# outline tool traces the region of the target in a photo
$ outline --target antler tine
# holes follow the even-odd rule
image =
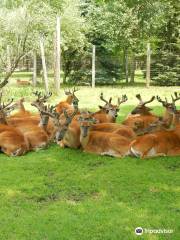
[[[109,104],[111,104],[112,98],[111,96],[109,99]]]
[[[102,92],[100,95],[100,99],[106,103],[106,104],[110,103],[108,101],[104,99],[103,94]]]
[[[8,103],[5,104],[3,101],[2,108],[2,109],[6,109],[10,104],[11,106],[12,101],[13,103],[13,99],[14,98],[10,99]]]
[[[177,92],[174,92],[175,98],[174,98],[172,94],[171,96],[173,104],[174,103],[178,100],[180,100],[180,94],[179,92],[179,96]]]
[[[168,102],[167,103],[167,99],[166,97],[164,102],[159,96],[156,97],[158,101],[159,102],[163,104],[163,106],[166,106]]]
[[[44,102],[48,101],[46,100],[52,96],[52,92],[48,92],[46,95],[45,93],[43,97],[41,97],[41,100]]]
[[[154,102],[155,96],[152,96],[150,100],[143,102],[143,105],[145,105],[152,102],[153,100]]]
[[[140,104],[143,104],[143,102],[140,94],[137,94],[136,97],[140,102]]]
[[[41,108],[40,109],[41,113],[49,116],[52,118],[56,118],[58,114],[58,118],[59,116],[59,114],[55,111],[56,105],[55,106],[51,105],[47,105],[49,106],[44,106]]]
[[[54,109],[58,106],[56,105],[50,105],[52,106],[48,106],[49,111],[52,112],[56,110]]]
[[[70,89],[66,90],[65,88],[64,93],[65,91],[65,95],[71,95],[72,93]]]
[[[41,96],[41,92],[36,91],[32,93],[34,94],[34,95],[38,97],[38,101],[39,100]]]
[[[74,87],[73,90],[73,94],[78,91],[80,90],[78,88]]]
[[[128,100],[127,95],[122,95],[122,99],[121,100],[119,96],[118,99],[118,105],[119,105],[127,101]]]
[[[48,92],[47,94],[42,95],[42,93],[37,91],[32,93],[36,96],[37,96],[37,98],[36,102],[43,103],[45,103],[46,102],[48,98],[52,96],[52,92]]]

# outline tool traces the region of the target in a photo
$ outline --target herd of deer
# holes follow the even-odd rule
[[[100,110],[96,112],[83,111],[78,109],[78,99],[75,95],[76,89],[65,91],[67,99],[54,106],[47,104],[47,100],[51,97],[52,94],[43,95],[39,92],[34,92],[35,98],[31,105],[38,109],[38,113],[31,113],[24,108],[24,98],[15,103],[11,100],[7,103],[2,102],[2,90],[0,93],[0,151],[10,156],[19,156],[24,154],[29,151],[45,148],[54,140],[62,148],[66,147],[73,148],[80,148],[87,152],[118,157],[133,156],[142,158],[160,156],[180,156],[180,113],[175,104],[177,100],[180,100],[180,95],[176,92],[169,103],[167,99],[162,100],[158,95],[156,99],[162,104],[165,109],[164,116],[160,117],[153,114],[147,104],[155,100],[154,96],[148,101],[143,101],[140,94],[135,95],[139,101],[139,103],[121,124],[116,122],[120,105],[128,100],[126,94],[119,98],[116,105],[112,103],[112,98],[107,101],[101,92],[100,99],[105,103],[104,106],[99,106]],[[17,113],[11,114],[14,109],[18,109]]]

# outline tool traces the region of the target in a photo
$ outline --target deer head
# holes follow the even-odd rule
[[[65,119],[65,121],[61,121],[60,118],[60,113],[56,112],[55,109],[56,106],[48,106],[43,113],[44,114],[45,114],[52,118],[55,126],[57,130],[56,131],[56,137],[55,135],[56,142],[58,142],[62,140],[67,130],[69,125],[72,121],[72,120],[77,113],[78,111],[78,101],[79,101],[76,97],[73,101],[74,111],[70,114],[67,113],[66,109],[63,110],[64,115]]]
[[[180,99],[180,93],[179,96],[177,92],[174,92],[174,96],[172,95],[171,94],[172,102],[168,102],[167,98],[164,99],[166,100],[162,100],[158,95],[157,98],[158,102],[160,102],[163,106],[164,107],[165,107],[167,111],[171,114],[173,114],[177,111],[176,108],[175,102]]]
[[[141,95],[139,94],[137,94],[136,97],[139,101],[139,104],[132,110],[131,114],[140,114],[144,115],[149,114],[149,113],[152,109],[146,106],[146,104],[151,103],[153,100],[154,102],[155,96],[152,96],[150,100],[146,101],[143,101]]]
[[[119,108],[120,105],[128,100],[127,96],[126,95],[122,95],[121,99],[119,96],[118,98],[117,105],[114,105],[110,102],[112,102],[112,97],[110,97],[109,101],[105,100],[103,96],[103,93],[100,94],[100,99],[106,103],[104,106],[100,106],[98,107],[106,113],[110,115],[111,117],[116,118],[118,116]]]
[[[76,98],[75,93],[76,92],[80,89],[74,87],[72,90],[68,89],[69,90],[64,90],[65,94],[66,96],[67,94],[67,100],[66,101],[70,104],[72,104],[74,98]]]
[[[81,112],[81,114],[79,118],[78,119],[78,120],[82,134],[83,137],[86,137],[88,133],[88,131],[91,127],[91,126],[97,122],[98,121],[94,118],[92,113],[88,111],[89,112]]]

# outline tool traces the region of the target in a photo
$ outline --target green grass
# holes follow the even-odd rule
[[[178,231],[180,226],[179,221],[180,210],[179,197],[180,190],[179,185],[180,178],[179,163],[180,157],[165,157],[143,160],[129,157],[124,159],[107,157],[84,153],[80,150],[66,149],[61,149],[55,144],[46,149],[36,152],[31,152],[24,156],[13,158],[0,154],[0,239],[3,240],[73,240],[106,240],[157,239],[179,239]],[[173,229],[173,234],[145,234],[142,236],[135,236],[134,229],[139,226],[151,229]],[[126,106],[122,107],[118,121],[122,120],[132,107]],[[160,114],[163,110],[157,106],[154,111]],[[90,100],[90,96],[87,93],[85,101]],[[111,89],[106,89],[106,93],[111,94]],[[93,107],[94,102],[88,104]]]

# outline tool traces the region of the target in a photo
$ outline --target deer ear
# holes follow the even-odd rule
[[[102,109],[103,109],[103,107],[99,105],[99,108]]]

